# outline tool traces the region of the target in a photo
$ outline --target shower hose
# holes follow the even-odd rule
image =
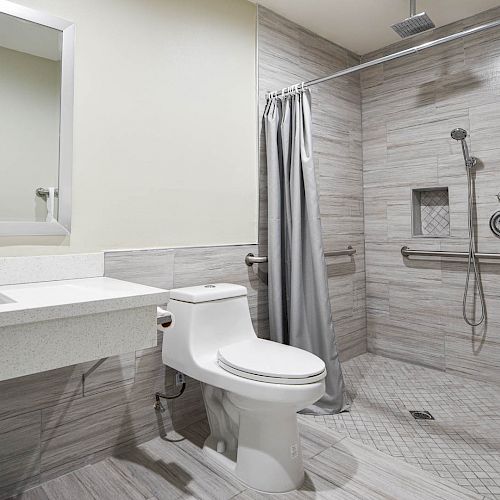
[[[471,166],[466,166],[468,189],[468,228],[469,246],[467,272],[463,300],[463,317],[465,321],[469,326],[476,327],[482,324],[485,320],[486,314],[485,300],[480,280],[480,276],[476,254],[477,250],[476,245],[476,230],[473,221],[474,197],[474,186],[472,170]],[[469,318],[467,311],[467,304],[469,292],[469,288],[471,273],[474,273],[474,287],[478,294],[480,300],[481,312],[480,318],[477,322]]]

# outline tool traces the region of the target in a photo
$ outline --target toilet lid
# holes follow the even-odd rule
[[[326,370],[324,362],[317,356],[304,350],[272,341],[254,338],[254,339],[225,346],[218,350],[218,361],[220,366],[231,373],[247,378],[269,382],[293,384],[302,384],[315,382],[325,377]]]

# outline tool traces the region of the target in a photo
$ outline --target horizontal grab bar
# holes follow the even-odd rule
[[[324,255],[325,257],[340,256],[345,256],[343,255],[351,256],[355,254],[356,254],[356,249],[355,249],[350,245],[349,245],[346,250],[330,251],[325,252]]]
[[[268,257],[266,256],[256,256],[252,253],[248,253],[245,258],[245,262],[247,266],[251,266],[254,264],[268,263]]]
[[[467,258],[469,254],[468,252],[446,251],[420,250],[414,250],[404,245],[401,249],[401,253],[404,257],[417,256],[443,257],[456,258]],[[476,252],[475,254],[477,258],[490,259],[500,259],[500,253],[482,253]]]
[[[248,253],[245,258],[245,262],[247,266],[251,266],[254,264],[268,263],[268,256],[256,256],[252,253]],[[351,256],[356,254],[356,250],[350,244],[346,250],[330,251],[324,253],[324,257],[343,256]]]

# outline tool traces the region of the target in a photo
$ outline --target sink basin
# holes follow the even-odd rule
[[[13,303],[16,301],[7,296],[0,293],[0,305],[4,304],[8,304]]]

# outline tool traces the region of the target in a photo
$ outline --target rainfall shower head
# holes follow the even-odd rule
[[[427,31],[435,27],[435,25],[428,15],[424,12],[416,15],[416,0],[410,0],[410,17],[400,22],[394,24],[390,27],[402,38],[405,38],[411,36]]]

